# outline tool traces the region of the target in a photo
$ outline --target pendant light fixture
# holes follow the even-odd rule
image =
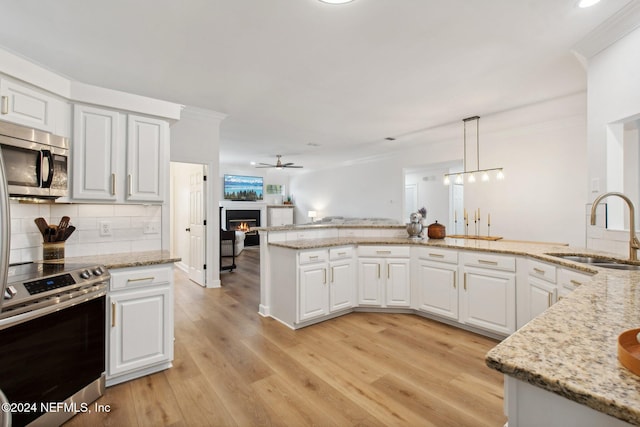
[[[502,180],[504,177],[503,168],[480,169],[480,163],[479,159],[480,155],[479,144],[479,116],[475,116],[463,119],[463,126],[464,132],[463,136],[464,144],[463,162],[464,170],[463,172],[448,173],[444,175],[444,184],[448,186],[451,182],[451,178],[453,175],[455,184],[463,184],[466,176],[467,182],[472,183],[476,182],[478,176],[484,183],[490,181],[490,173],[494,171],[496,180]],[[471,121],[476,121],[476,170],[467,170],[466,154],[467,150],[467,123]]]

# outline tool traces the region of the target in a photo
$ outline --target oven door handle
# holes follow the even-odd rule
[[[85,294],[85,295],[74,298],[52,305],[35,310],[8,317],[0,320],[0,330],[2,330],[28,321],[37,318],[59,311],[63,309],[89,301],[106,295],[106,288],[99,291]]]
[[[11,411],[2,410],[0,413],[0,427],[11,427],[12,423],[12,418]],[[5,405],[10,403],[8,399],[0,388],[0,403],[4,409]]]
[[[54,165],[52,152],[49,150],[42,150],[42,165],[41,170],[44,169],[44,161],[46,158],[48,165],[48,173],[46,181],[42,181],[41,188],[50,188],[54,177]]]

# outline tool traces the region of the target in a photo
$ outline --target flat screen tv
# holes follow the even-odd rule
[[[225,174],[223,191],[225,200],[246,201],[252,201],[263,200],[263,178],[254,176],[230,175]]]

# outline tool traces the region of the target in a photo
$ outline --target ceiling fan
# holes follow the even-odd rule
[[[303,166],[297,166],[290,162],[288,163],[282,163],[281,159],[282,155],[276,155],[277,159],[277,160],[276,164],[259,163],[256,167],[257,168],[274,168],[278,169],[289,168],[303,168]]]

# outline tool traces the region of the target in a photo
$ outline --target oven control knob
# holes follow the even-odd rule
[[[93,270],[93,274],[96,276],[99,276],[103,274],[104,272],[101,267],[98,267]]]
[[[80,277],[84,279],[89,279],[91,276],[91,272],[90,274],[89,270],[85,270],[80,273]]]

